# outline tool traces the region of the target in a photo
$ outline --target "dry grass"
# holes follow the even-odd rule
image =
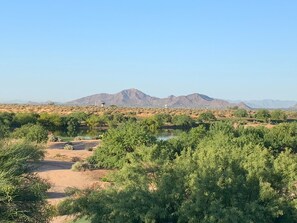
[[[39,113],[53,113],[62,115],[66,115],[77,112],[84,112],[88,114],[95,114],[102,115],[107,113],[111,114],[112,113],[120,113],[124,115],[131,116],[139,117],[140,118],[144,118],[152,116],[156,114],[166,113],[172,115],[179,115],[183,114],[191,116],[193,118],[197,118],[202,113],[207,111],[207,109],[188,109],[166,108],[168,109],[162,108],[135,108],[115,107],[117,108],[109,107],[104,107],[104,108],[96,106],[74,106],[52,105],[29,105],[7,104],[0,104],[0,112],[26,113],[29,112],[41,114]],[[224,110],[212,110],[212,111],[216,117],[223,117],[228,118],[233,117],[233,110],[229,109]]]

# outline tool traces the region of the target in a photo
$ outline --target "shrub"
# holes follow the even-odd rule
[[[0,139],[7,137],[9,134],[9,127],[0,121]]]
[[[179,126],[183,128],[189,128],[193,127],[195,123],[194,121],[190,116],[186,115],[175,115],[177,116],[173,116],[172,121],[173,124],[177,126]]]
[[[42,113],[38,119],[38,123],[48,130],[51,131],[59,130],[61,128],[63,124],[62,117],[60,115],[56,114],[54,114]]]
[[[36,124],[38,119],[39,115],[34,113],[17,113],[14,118],[13,121],[15,126],[19,126],[18,127],[23,125],[30,124]]]
[[[201,113],[199,116],[198,120],[204,122],[215,121],[216,119],[215,115],[210,111],[206,111],[208,112]]]
[[[71,158],[71,162],[76,162],[81,161],[81,158],[79,157],[75,157],[77,156]]]
[[[48,142],[61,142],[61,139],[53,134],[49,134],[48,137]]]
[[[287,116],[285,112],[280,110],[275,110],[271,112],[271,119],[274,120],[278,120],[285,121],[287,118]]]
[[[90,169],[90,164],[87,162],[77,161],[79,162],[74,163],[72,166],[71,170],[74,171],[85,171],[89,169]]]
[[[73,145],[67,143],[66,145],[65,143],[64,150],[74,150],[74,149]]]
[[[271,118],[271,115],[269,111],[270,110],[265,109],[261,109],[257,111],[255,115],[255,118],[262,120],[266,122],[270,119],[268,118]]]
[[[233,114],[234,116],[240,118],[247,117],[248,116],[248,112],[244,109],[236,109]]]
[[[79,141],[83,140],[83,137],[79,136],[78,136],[74,138],[74,141]]]
[[[37,161],[42,159],[44,155],[43,148],[27,142],[8,142],[4,143],[0,143],[0,200],[0,222],[15,222],[34,223],[41,222],[48,223],[52,213],[52,209],[46,200],[46,191],[50,188],[49,184],[40,178],[36,174],[32,173],[32,161]]]
[[[27,124],[28,125],[23,125],[22,127],[15,129],[11,136],[14,138],[22,138],[28,141],[40,143],[42,142],[46,142],[48,139],[48,133],[46,129],[39,125]]]

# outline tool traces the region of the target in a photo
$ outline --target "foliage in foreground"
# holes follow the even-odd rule
[[[43,152],[42,148],[30,143],[14,142],[16,143],[2,142],[0,144],[0,214],[0,222],[14,222],[31,223],[48,222],[51,214],[51,209],[46,200],[46,192],[49,188],[49,184],[42,180],[37,175],[32,173],[32,162],[37,161],[43,158]]]
[[[156,140],[151,134],[144,126],[137,123],[131,122],[127,122],[129,123],[121,125],[118,127],[109,129],[103,138],[101,147],[95,150],[94,154],[89,160],[90,163],[98,168],[120,168],[127,162],[129,162],[126,155],[133,152],[138,146],[145,145],[151,145]]]
[[[95,223],[104,222],[182,222],[215,223],[238,222],[249,223],[253,222],[262,223],[291,223],[297,220],[297,156],[293,151],[284,147],[294,147],[296,139],[296,124],[284,124],[272,130],[260,128],[241,128],[235,129],[231,124],[217,123],[207,130],[201,126],[169,142],[163,148],[167,150],[171,148],[175,153],[174,157],[162,157],[162,152],[159,145],[135,147],[132,153],[126,154],[130,161],[123,164],[123,168],[110,177],[111,187],[106,190],[91,190],[79,191],[71,198],[63,202],[59,207],[60,214],[76,214],[80,217],[85,216]],[[274,139],[279,139],[288,134],[286,139],[274,145]]]

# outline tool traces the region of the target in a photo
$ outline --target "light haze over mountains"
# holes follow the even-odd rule
[[[172,108],[197,108],[220,109],[224,109],[236,106],[246,109],[259,109],[263,108],[270,109],[297,109],[297,101],[287,100],[274,100],[270,99],[258,100],[229,100],[213,98],[203,94],[198,93],[194,93],[187,95],[183,95],[179,96],[171,95],[167,97],[161,98],[148,95],[137,89],[133,88],[127,89],[114,94],[104,93],[100,93],[80,98],[63,103],[49,100],[44,102],[19,100],[3,101],[0,103],[9,104],[28,104],[32,105],[49,104],[76,105],[74,106],[90,106],[94,105],[99,106],[103,103],[107,106],[114,105],[122,107],[146,107],[161,108],[165,107]]]
[[[266,108],[273,109],[282,108],[287,109],[295,106],[297,102],[293,101],[269,100],[238,101],[234,102],[230,102],[226,100],[212,98],[203,94],[195,93],[183,96],[176,96],[172,95],[166,98],[160,98],[151,96],[144,93],[136,89],[132,88],[133,89],[127,89],[115,94],[110,94],[104,93],[88,96],[65,103],[71,105],[99,105],[104,102],[107,106],[112,105],[132,107],[163,107],[165,106],[173,108],[201,108],[220,109],[237,106],[243,108]]]

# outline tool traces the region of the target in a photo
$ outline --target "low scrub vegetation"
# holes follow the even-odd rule
[[[46,201],[46,192],[50,187],[48,183],[41,179],[35,174],[32,171],[32,162],[42,159],[44,154],[43,149],[37,145],[26,142],[1,142],[0,145],[0,202],[0,222],[21,222],[28,223],[49,222],[52,213],[52,209]]]

